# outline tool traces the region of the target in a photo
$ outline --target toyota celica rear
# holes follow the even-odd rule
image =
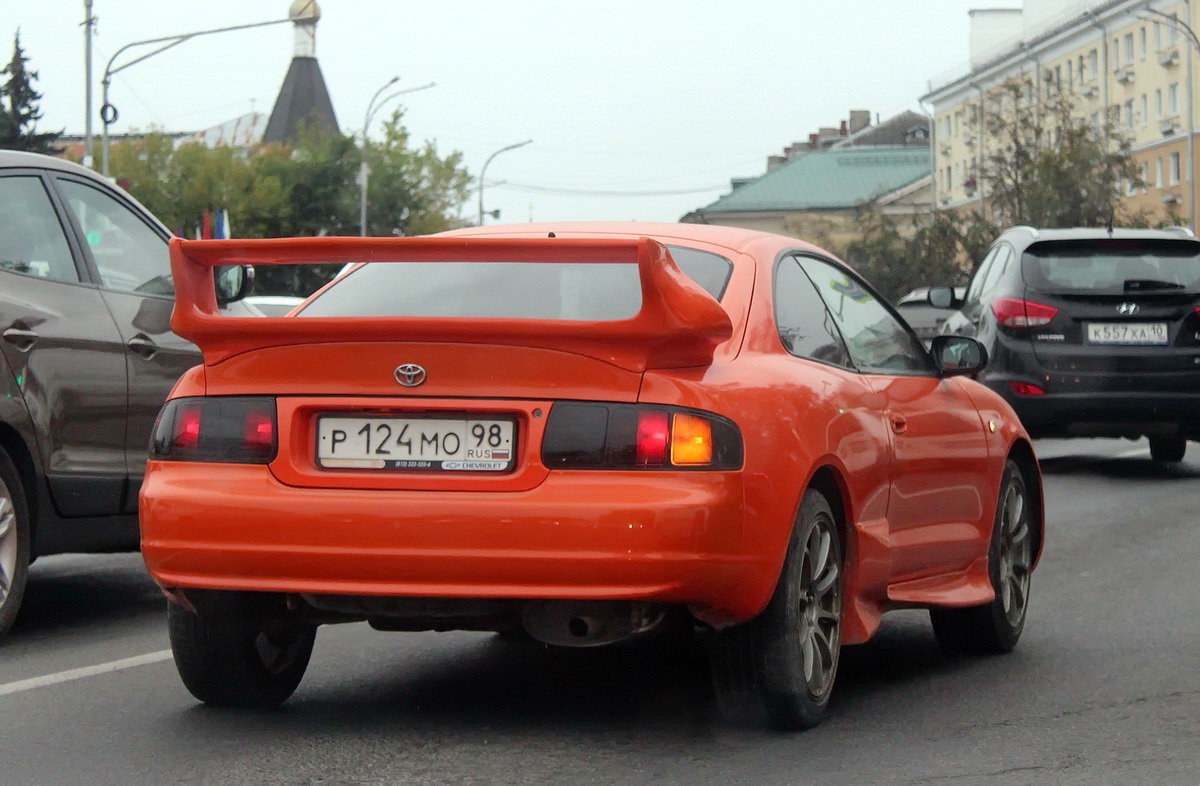
[[[726,707],[756,712],[777,727],[802,728],[818,723],[830,698],[841,645],[869,640],[889,608],[929,608],[938,639],[953,650],[1005,652],[1020,638],[1043,531],[1040,475],[1028,437],[1004,400],[969,378],[987,362],[973,338],[939,336],[928,351],[896,313],[851,270],[817,248],[791,238],[719,227],[636,223],[479,228],[425,238],[171,241],[177,300],[172,327],[201,348],[205,362],[181,378],[158,418],[141,499],[142,549],[148,569],[169,597],[170,640],[183,682],[196,698],[214,705],[271,706],[288,699],[304,676],[318,624],[361,620],[387,631],[471,630],[523,635],[554,646],[594,646],[685,631],[709,643],[717,693]],[[216,266],[358,262],[287,317],[220,317],[212,288]]]

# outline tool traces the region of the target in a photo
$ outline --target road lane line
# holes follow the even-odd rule
[[[8,695],[57,684],[169,660],[172,656],[171,650],[167,649],[105,663],[68,670],[0,685],[0,696]]]

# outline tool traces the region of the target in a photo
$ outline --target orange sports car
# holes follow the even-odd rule
[[[928,351],[894,310],[848,267],[812,245],[791,238],[737,229],[681,224],[583,223],[479,228],[422,238],[170,241],[177,300],[171,326],[202,349],[205,362],[182,376],[158,418],[140,501],[142,550],[149,570],[168,596],[170,641],[184,685],[204,703],[249,706],[277,705],[293,694],[307,666],[318,624],[363,619],[379,630],[481,630],[520,634],[556,646],[595,646],[672,629],[707,629],[718,695],[725,706],[754,709],[777,728],[804,728],[819,722],[830,698],[842,645],[869,640],[890,608],[928,608],[938,640],[956,651],[1004,652],[1016,645],[1025,621],[1031,578],[1043,541],[1042,486],[1031,442],[1007,403],[969,377],[986,364],[986,351],[972,338],[939,335]],[[221,317],[214,294],[214,267],[226,265],[358,262],[287,317]]]

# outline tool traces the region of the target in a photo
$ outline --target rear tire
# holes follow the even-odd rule
[[[996,654],[1009,652],[1015,647],[1022,633],[1028,605],[1034,543],[1034,532],[1026,484],[1019,466],[1009,459],[1003,474],[988,555],[989,575],[995,594],[994,600],[986,604],[964,608],[930,608],[930,615],[935,635],[943,648],[951,652],[975,654]]]
[[[756,618],[716,635],[710,656],[714,685],[723,712],[736,718],[764,719],[771,727],[787,730],[806,729],[818,724],[826,711],[836,676],[841,644],[842,550],[838,525],[827,499],[818,491],[809,489],[802,501],[777,587],[765,610]]]
[[[23,486],[15,466],[6,452],[0,448],[0,637],[4,636],[11,627],[17,616],[24,594],[30,561],[31,531],[29,513]]]
[[[1173,463],[1183,461],[1187,448],[1187,440],[1183,437],[1150,437],[1149,441],[1151,457],[1154,461]]]
[[[290,697],[300,683],[309,662],[315,638],[315,626],[300,621],[288,620],[280,597],[258,593],[224,592],[196,592],[195,614],[171,603],[168,609],[169,637],[176,665],[182,681],[195,698],[210,705],[252,708],[270,708],[278,706]]]

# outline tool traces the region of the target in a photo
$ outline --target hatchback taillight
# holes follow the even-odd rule
[[[619,404],[563,402],[553,405],[547,422],[542,447],[542,461],[549,468],[590,469],[736,469],[742,465],[742,442],[739,430],[732,422],[715,414],[668,407]]]
[[[266,397],[191,397],[168,401],[160,413],[154,429],[149,451],[151,459],[184,461],[242,463],[269,463],[275,456],[277,444],[275,399]]]
[[[1048,324],[1058,312],[1057,308],[1034,302],[1011,298],[999,298],[991,301],[991,309],[1000,325],[1010,328],[1018,328],[1039,327]]]

